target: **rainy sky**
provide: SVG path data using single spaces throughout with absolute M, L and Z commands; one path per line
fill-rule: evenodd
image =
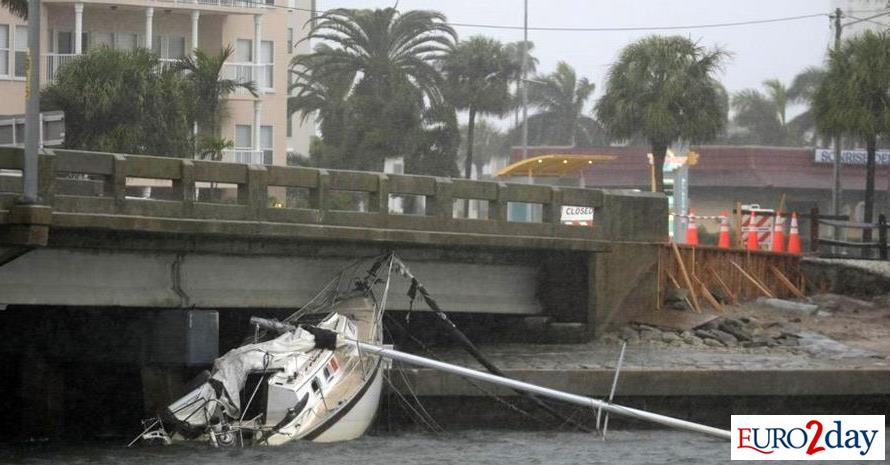
M 693 29 L 657 32 L 661 34 L 681 34 L 708 46 L 719 46 L 733 53 L 733 57 L 726 65 L 721 80 L 731 93 L 749 87 L 758 87 L 764 79 L 779 78 L 788 85 L 795 74 L 808 66 L 821 64 L 827 47 L 833 36 L 827 15 L 835 6 L 830 0 L 529 0 L 529 27 L 635 27 L 693 25 L 759 20 L 824 13 L 824 16 L 785 22 L 707 29 Z M 637 31 L 602 32 L 529 31 L 529 39 L 535 43 L 535 54 L 540 59 L 539 71 L 551 71 L 559 60 L 565 60 L 598 85 L 595 98 L 600 95 L 608 66 L 626 43 L 655 32 Z M 450 22 L 461 23 L 522 26 L 523 0 L 398 0 L 398 9 L 436 9 L 446 14 Z M 482 33 L 505 42 L 521 40 L 522 30 L 488 29 L 462 26 L 456 28 L 462 38 Z M 396 5 L 395 0 L 318 0 L 317 7 L 321 10 L 334 7 L 357 7 L 372 8 Z

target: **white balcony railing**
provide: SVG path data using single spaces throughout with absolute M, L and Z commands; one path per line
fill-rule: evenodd
M 261 150 L 239 149 L 234 149 L 232 150 L 223 150 L 222 155 L 222 159 L 221 161 L 233 163 L 258 164 L 264 164 L 264 152 Z
M 223 65 L 222 77 L 226 79 L 232 79 L 238 82 L 256 82 L 256 87 L 258 92 L 271 92 L 273 84 L 272 78 L 274 70 L 274 64 L 260 64 L 237 62 L 228 62 Z M 239 88 L 234 94 L 245 96 L 250 95 L 249 91 Z
M 192 4 L 211 6 L 216 6 L 234 8 L 265 8 L 272 5 L 267 5 L 266 0 L 154 0 L 161 3 Z
M 75 54 L 64 54 L 50 53 L 43 55 L 44 59 L 43 68 L 41 71 L 41 82 L 43 85 L 47 85 L 53 82 L 58 71 L 63 66 L 78 56 Z
M 225 62 L 222 71 L 222 77 L 226 79 L 233 79 L 239 82 L 255 82 L 258 93 L 270 93 L 273 89 L 273 80 L 274 64 L 262 64 L 231 62 Z M 77 57 L 77 54 L 67 54 L 49 53 L 43 55 L 44 61 L 41 72 L 42 76 L 41 83 L 45 86 L 53 82 L 59 69 Z M 175 63 L 179 59 L 165 58 L 160 58 L 160 70 Z M 235 93 L 236 95 L 249 96 L 249 92 L 240 88 Z

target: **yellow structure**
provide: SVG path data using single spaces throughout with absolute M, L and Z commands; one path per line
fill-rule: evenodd
M 513 163 L 500 170 L 495 176 L 561 177 L 574 172 L 579 172 L 587 166 L 599 162 L 614 160 L 616 156 L 606 155 L 586 155 L 564 154 L 550 154 L 530 158 Z

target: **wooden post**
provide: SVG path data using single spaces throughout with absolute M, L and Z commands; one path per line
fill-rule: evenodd
M 811 215 L 810 224 L 810 251 L 816 253 L 819 249 L 819 211 L 817 207 L 811 208 L 810 217 Z
M 674 256 L 677 262 L 680 273 L 689 292 L 692 300 L 693 308 L 696 312 L 701 312 L 700 306 L 697 297 L 696 292 L 689 275 L 687 272 L 682 256 L 676 243 L 671 244 Z
M 887 241 L 887 223 L 885 214 L 880 214 L 878 219 L 879 247 L 879 255 L 881 260 L 888 260 Z
M 746 248 L 742 238 L 742 219 L 741 202 L 736 200 L 736 210 L 735 227 L 737 242 L 737 247 L 742 248 Z

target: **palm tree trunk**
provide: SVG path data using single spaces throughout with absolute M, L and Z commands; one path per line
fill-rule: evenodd
M 576 143 L 577 120 L 577 117 L 572 119 L 572 123 L 569 127 L 569 144 L 571 147 L 575 147 Z
M 653 160 L 655 176 L 655 191 L 664 193 L 663 167 L 667 151 L 667 144 L 652 143 L 651 147 L 653 156 Z
M 468 180 L 471 177 L 473 162 L 474 125 L 475 124 L 476 108 L 472 104 L 469 108 L 468 126 L 467 133 L 467 153 L 465 161 L 465 176 Z
M 866 180 L 864 204 L 864 214 L 863 223 L 872 223 L 873 219 L 875 184 L 875 169 L 876 147 L 876 136 L 871 136 L 866 139 L 867 158 L 866 169 Z M 867 242 L 871 240 L 872 234 L 870 228 L 863 230 L 863 241 Z M 867 248 L 862 251 L 866 253 L 870 252 Z

